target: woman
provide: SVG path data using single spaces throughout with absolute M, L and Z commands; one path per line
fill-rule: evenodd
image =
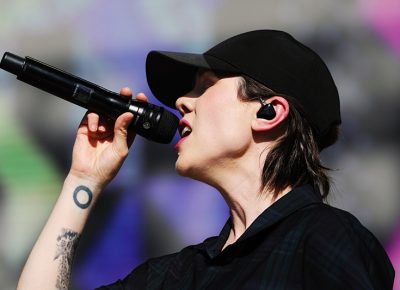
M 329 180 L 319 158 L 319 152 L 336 141 L 340 122 L 339 98 L 336 87 L 326 66 L 316 53 L 283 31 L 261 30 L 237 35 L 217 45 L 202 55 L 153 51 L 148 56 L 146 67 L 149 85 L 156 97 L 167 106 L 175 105 L 182 115 L 179 130 L 182 138 L 176 145 L 178 156 L 175 167 L 179 174 L 210 184 L 222 194 L 230 209 L 230 218 L 218 237 L 209 238 L 200 244 L 188 247 L 177 253 L 147 261 L 126 277 L 102 289 L 391 289 L 394 275 L 389 259 L 378 241 L 350 214 L 324 204 L 322 200 L 329 192 Z M 17 289 L 67 289 L 74 250 L 90 210 L 101 191 L 117 172 L 126 156 L 135 135 L 127 130 L 133 116 L 129 113 L 122 114 L 114 124 L 93 113 L 88 113 L 80 124 L 74 149 L 72 166 L 58 201 L 25 266 Z M 131 98 L 131 91 L 125 87 L 120 94 Z M 147 101 L 145 94 L 137 94 L 136 99 Z

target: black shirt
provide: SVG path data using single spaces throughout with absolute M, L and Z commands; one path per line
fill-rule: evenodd
M 376 238 L 351 214 L 323 203 L 320 194 L 307 185 L 292 190 L 264 211 L 235 243 L 221 250 L 227 239 L 231 228 L 230 220 L 226 223 L 219 236 L 206 239 L 203 243 L 187 247 L 177 253 L 149 260 L 130 273 L 126 278 L 108 286 L 104 286 L 98 289 L 122 290 L 129 289 L 303 289 L 358 289 L 392 289 L 394 280 L 394 270 L 384 250 Z

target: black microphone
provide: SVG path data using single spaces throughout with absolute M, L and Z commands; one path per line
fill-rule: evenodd
M 176 132 L 178 126 L 179 120 L 173 113 L 161 107 L 149 103 L 136 101 L 130 98 L 125 98 L 114 92 L 110 91 L 95 84 L 29 57 L 23 58 L 8 52 L 5 52 L 0 63 L 1 68 L 17 76 L 17 79 L 89 110 L 97 113 L 106 115 L 110 118 L 115 119 L 124 112 L 131 112 L 135 115 L 131 125 L 134 129 L 136 133 L 150 140 L 165 144 L 170 143 Z

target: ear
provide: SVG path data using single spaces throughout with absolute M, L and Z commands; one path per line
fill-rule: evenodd
M 255 117 L 252 122 L 252 129 L 257 132 L 269 131 L 275 128 L 284 121 L 287 117 L 289 113 L 289 105 L 286 99 L 282 97 L 278 96 L 274 96 L 265 101 L 273 105 L 276 115 L 273 119 L 269 120 L 261 118 L 259 118 L 254 114 Z M 261 108 L 261 104 L 258 107 L 259 110 Z

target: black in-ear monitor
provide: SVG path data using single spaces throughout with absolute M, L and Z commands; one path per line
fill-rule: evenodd
M 262 105 L 262 106 L 258 112 L 257 111 L 257 116 L 258 118 L 262 118 L 267 120 L 271 120 L 275 118 L 276 114 L 275 110 L 272 104 L 267 102 L 261 98 L 259 99 Z

